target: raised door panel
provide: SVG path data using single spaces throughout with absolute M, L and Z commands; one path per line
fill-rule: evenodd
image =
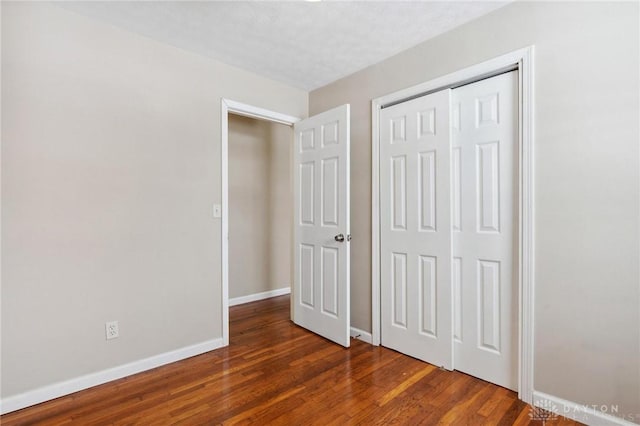
M 322 247 L 321 251 L 322 291 L 322 312 L 337 318 L 338 313 L 339 293 L 338 295 L 339 273 L 339 257 L 338 249 L 334 247 Z
M 406 156 L 402 155 L 391 158 L 391 184 L 390 188 L 391 194 L 390 198 L 391 200 L 392 206 L 391 210 L 392 214 L 391 226 L 393 230 L 406 230 L 407 226 L 407 203 L 406 199 L 407 195 L 406 160 Z
M 433 151 L 419 153 L 419 170 L 418 193 L 419 198 L 418 202 L 420 211 L 419 216 L 420 224 L 419 229 L 422 231 L 432 232 L 436 231 L 436 188 L 437 184 L 436 179 L 436 152 Z
M 391 268 L 392 304 L 392 322 L 394 326 L 406 329 L 407 327 L 407 253 L 392 253 Z
M 462 228 L 462 205 L 461 182 L 462 177 L 461 162 L 462 161 L 461 157 L 462 153 L 460 147 L 453 147 L 452 152 L 452 228 L 454 232 L 459 232 Z
M 339 208 L 339 162 L 337 157 L 333 157 L 322 160 L 322 187 L 321 192 L 322 196 L 321 200 L 322 204 L 322 222 L 323 226 L 328 226 L 337 227 L 339 224 L 338 212 Z
M 462 289 L 462 259 L 459 257 L 454 257 L 452 263 L 452 275 L 453 297 L 453 310 L 454 314 L 453 325 L 453 334 L 454 340 L 461 342 L 463 338 L 462 326 L 463 320 Z
M 432 337 L 437 338 L 437 290 L 436 285 L 437 269 L 437 258 L 433 256 L 419 256 L 419 293 L 420 333 Z
M 314 307 L 314 294 L 315 290 L 314 281 L 314 245 L 302 244 L 299 247 L 300 254 L 299 255 L 299 265 L 301 289 L 300 294 L 300 299 L 302 304 L 312 308 Z
M 478 232 L 500 232 L 500 176 L 499 141 L 492 141 L 476 145 L 477 171 L 477 206 L 476 210 L 478 214 L 477 221 Z
M 315 164 L 312 160 L 311 162 L 306 162 L 299 165 L 299 172 L 300 190 L 298 196 L 300 217 L 298 222 L 302 225 L 314 225 L 315 208 L 314 204 L 315 194 Z
M 478 310 L 477 322 L 478 326 L 478 348 L 500 352 L 500 319 L 501 314 L 500 305 L 500 263 L 495 261 L 488 261 L 480 260 L 478 263 L 477 284 Z

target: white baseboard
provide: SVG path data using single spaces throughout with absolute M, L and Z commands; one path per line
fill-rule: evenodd
M 633 426 L 640 423 L 640 414 L 631 415 L 632 417 L 625 419 L 623 413 L 616 413 L 615 407 L 605 406 L 597 406 L 583 405 L 541 392 L 533 391 L 533 405 L 543 408 L 546 410 L 591 426 Z M 602 410 L 608 410 L 611 414 L 603 412 Z
M 229 306 L 233 306 L 242 304 L 261 300 L 269 298 L 283 295 L 292 293 L 290 287 L 284 287 L 282 288 L 268 291 L 229 299 Z
M 367 332 L 364 331 L 354 327 L 351 327 L 350 332 L 351 337 L 356 338 L 367 343 L 372 344 L 372 337 L 371 333 Z
M 119 366 L 50 385 L 0 400 L 0 414 L 4 414 L 79 391 L 164 365 L 214 350 L 223 346 L 223 338 L 218 338 L 143 359 Z

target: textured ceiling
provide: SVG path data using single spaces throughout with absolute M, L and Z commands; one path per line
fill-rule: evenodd
M 461 1 L 435 2 L 426 1 L 338 2 L 198 2 L 184 1 L 118 2 L 86 1 L 56 3 L 62 7 L 90 17 L 186 50 L 192 51 L 287 84 L 306 90 L 313 90 L 387 58 L 428 39 L 503 6 L 507 2 Z

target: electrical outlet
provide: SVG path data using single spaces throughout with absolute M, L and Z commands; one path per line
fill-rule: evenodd
M 114 339 L 119 337 L 119 330 L 118 321 L 112 321 L 110 322 L 106 322 L 105 325 L 106 338 L 107 340 Z

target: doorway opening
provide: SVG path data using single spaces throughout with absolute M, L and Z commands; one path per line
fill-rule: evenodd
M 234 114 L 228 114 L 228 130 L 229 242 L 229 254 L 231 261 L 229 265 L 229 307 L 290 293 L 292 282 L 292 220 L 293 202 L 291 192 L 290 162 L 293 131 L 291 126 Z
M 290 293 L 292 284 L 292 210 L 291 157 L 293 137 L 293 124 L 300 120 L 294 117 L 222 98 L 221 104 L 222 224 L 222 338 L 225 346 L 229 344 L 229 306 Z M 230 277 L 232 281 L 234 287 L 230 290 Z

